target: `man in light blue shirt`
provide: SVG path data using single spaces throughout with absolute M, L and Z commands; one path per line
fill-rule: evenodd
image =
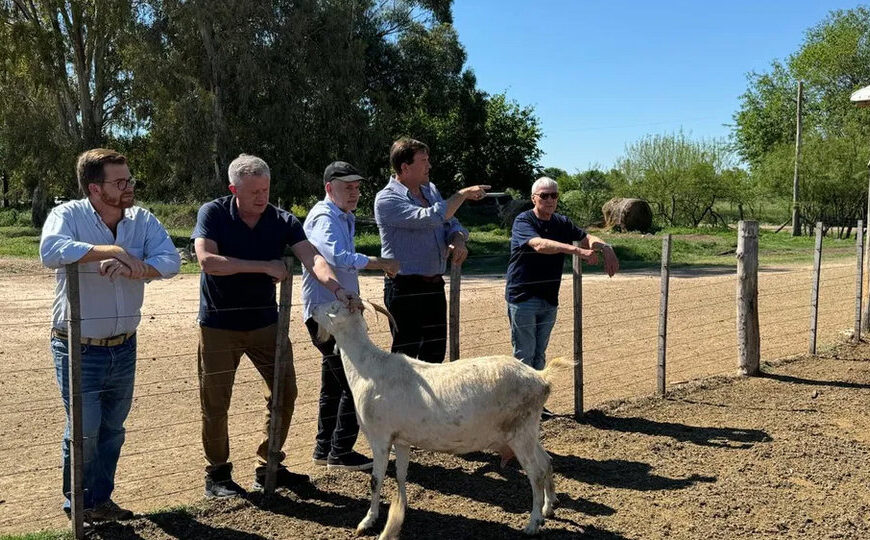
M 318 429 L 313 457 L 315 464 L 344 470 L 368 470 L 372 468 L 372 460 L 353 450 L 359 431 L 352 394 L 343 367 L 341 358 L 335 351 L 335 340 L 331 337 L 323 343 L 317 339 L 317 324 L 312 318 L 312 311 L 318 305 L 334 301 L 336 296 L 314 278 L 307 269 L 303 269 L 302 293 L 303 317 L 313 343 L 322 352 L 321 387 L 319 402 Z M 331 266 L 341 286 L 349 292 L 359 294 L 358 271 L 362 269 L 381 269 L 389 276 L 395 276 L 399 269 L 397 260 L 367 256 L 356 252 L 354 243 L 355 219 L 353 212 L 357 206 L 360 194 L 359 184 L 364 179 L 353 166 L 345 162 L 337 161 L 326 167 L 323 177 L 326 197 L 314 205 L 307 215 L 304 226 L 306 236 Z
M 92 149 L 80 155 L 77 162 L 78 183 L 87 198 L 66 203 L 53 209 L 43 227 L 40 245 L 40 259 L 46 267 L 57 269 L 51 344 L 57 380 L 68 418 L 62 444 L 64 509 L 68 514 L 70 503 L 70 447 L 67 322 L 70 316 L 66 293 L 68 284 L 64 265 L 78 262 L 81 306 L 81 366 L 84 472 L 83 478 L 85 522 L 108 521 L 132 518 L 132 512 L 121 508 L 111 500 L 117 463 L 125 436 L 124 422 L 131 407 L 136 359 L 136 335 L 146 280 L 172 277 L 180 270 L 180 258 L 167 232 L 151 213 L 133 205 L 135 180 L 131 176 L 124 156 L 112 150 Z
M 443 275 L 446 270 L 447 257 L 452 252 L 454 263 L 461 264 L 467 256 L 466 242 L 468 233 L 453 215 L 466 199 L 479 200 L 485 196 L 488 185 L 480 185 L 463 188 L 446 200 L 429 180 L 430 163 L 428 146 L 414 139 L 404 138 L 393 143 L 390 153 L 390 162 L 395 174 L 375 198 L 375 217 L 379 228 L 382 246 L 381 257 L 398 259 L 402 269 L 396 277 L 385 277 L 384 302 L 396 322 L 397 330 L 394 335 L 391 350 L 432 363 L 442 363 L 446 352 L 447 312 Z

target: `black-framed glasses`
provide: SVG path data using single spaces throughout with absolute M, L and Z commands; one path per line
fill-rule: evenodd
M 114 180 L 112 181 L 106 181 L 102 183 L 108 183 L 113 184 L 121 191 L 125 191 L 129 187 L 133 187 L 137 184 L 137 180 L 131 176 L 130 178 Z
M 559 192 L 544 192 L 540 193 L 537 193 L 536 196 L 544 200 L 550 199 L 557 200 L 559 196 Z

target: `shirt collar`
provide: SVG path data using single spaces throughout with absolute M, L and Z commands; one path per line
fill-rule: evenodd
M 405 196 L 411 198 L 412 196 L 408 187 L 398 181 L 396 175 L 392 175 L 386 188 Z M 420 188 L 427 200 L 431 200 L 430 196 L 431 194 L 431 181 L 421 185 Z
M 337 216 L 341 218 L 346 219 L 353 221 L 355 219 L 355 215 L 351 212 L 344 211 L 340 208 L 326 195 L 323 200 L 330 214 Z
M 102 223 L 103 222 L 102 218 L 93 206 L 91 201 L 90 201 L 89 197 L 85 197 L 83 200 L 87 210 L 94 216 L 96 220 Z M 125 219 L 133 219 L 133 207 L 124 209 L 121 221 Z

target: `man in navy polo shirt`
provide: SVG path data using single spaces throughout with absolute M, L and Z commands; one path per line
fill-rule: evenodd
M 531 197 L 535 207 L 518 215 L 513 224 L 511 240 L 511 249 L 507 275 L 506 296 L 514 357 L 539 371 L 544 368 L 546 350 L 551 332 L 555 323 L 565 254 L 579 255 L 582 260 L 594 264 L 598 263 L 597 251 L 601 250 L 604 260 L 604 270 L 610 277 L 618 271 L 618 259 L 610 245 L 573 224 L 567 217 L 555 212 L 558 199 L 558 184 L 550 178 L 542 177 L 533 184 Z M 574 247 L 572 241 L 580 241 L 580 247 Z M 551 414 L 545 408 L 545 417 Z
M 202 421 L 202 439 L 206 461 L 205 497 L 228 497 L 241 494 L 243 490 L 231 477 L 232 465 L 229 461 L 228 412 L 235 375 L 242 353 L 248 356 L 264 380 L 264 394 L 267 402 L 263 438 L 257 450 L 258 464 L 253 490 L 262 489 L 268 455 L 268 435 L 277 333 L 277 311 L 275 284 L 289 277 L 282 258 L 286 245 L 317 280 L 340 300 L 350 302 L 356 295 L 343 289 L 328 263 L 307 240 L 300 222 L 290 213 L 269 204 L 270 172 L 268 165 L 258 157 L 242 154 L 229 165 L 230 195 L 205 204 L 199 210 L 196 226 L 192 234 L 198 259 L 202 269 L 199 326 L 198 368 Z M 280 404 L 283 421 L 279 433 L 281 447 L 286 439 L 297 393 L 295 371 L 291 363 L 286 374 L 284 402 Z M 278 469 L 277 486 L 291 487 L 308 482 L 307 476 L 290 472 L 283 466 Z

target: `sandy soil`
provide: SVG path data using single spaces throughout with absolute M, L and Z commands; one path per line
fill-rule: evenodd
M 594 415 L 585 426 L 564 417 L 545 424 L 544 445 L 553 453 L 564 510 L 547 527 L 553 537 L 575 537 L 580 530 L 602 537 L 731 537 L 740 534 L 798 534 L 801 528 L 818 532 L 867 530 L 866 463 L 852 459 L 867 454 L 868 425 L 849 412 L 867 411 L 868 364 L 854 360 L 830 359 L 823 363 L 803 362 L 786 366 L 783 376 L 713 385 L 665 402 Z M 117 478 L 116 501 L 139 512 L 201 501 L 202 477 L 195 351 L 198 277 L 183 276 L 148 286 L 140 331 L 140 362 L 135 400 Z M 0 532 L 19 532 L 66 526 L 60 507 L 59 442 L 64 423 L 47 342 L 54 278 L 38 268 L 12 267 L 0 262 L 0 479 Z M 169 513 L 106 533 L 112 538 L 134 530 L 143 537 L 305 538 L 348 538 L 364 510 L 368 482 L 365 474 L 325 472 L 311 464 L 320 363 L 294 308 L 291 330 L 300 392 L 293 426 L 285 448 L 291 469 L 312 474 L 316 488 L 311 494 L 286 494 L 265 513 L 256 499 L 206 507 L 194 516 Z M 657 275 L 638 273 L 609 278 L 584 277 L 584 353 L 585 407 L 654 392 L 660 284 Z M 526 520 L 531 494 L 520 470 L 497 471 L 488 455 L 467 459 L 420 454 L 415 455 L 405 538 L 510 536 Z M 736 371 L 735 280 L 732 271 L 712 269 L 675 274 L 671 283 L 667 381 L 678 391 L 690 380 Z M 807 351 L 811 271 L 808 267 L 764 268 L 759 279 L 763 359 L 775 359 Z M 462 283 L 461 345 L 464 357 L 511 353 L 501 276 L 467 278 Z M 263 409 L 260 379 L 245 360 L 237 376 L 230 421 L 232 457 L 240 484 L 250 484 Z M 825 262 L 821 286 L 819 345 L 840 342 L 854 319 L 854 265 L 841 260 Z M 549 349 L 552 356 L 572 356 L 570 277 L 562 289 L 562 306 Z M 574 406 L 569 373 L 555 385 L 549 408 L 567 415 Z M 384 346 L 389 342 L 384 318 L 370 321 L 373 339 Z M 363 279 L 363 295 L 376 300 L 382 296 L 380 278 Z M 803 403 L 814 390 L 825 398 Z M 848 487 L 852 498 L 837 496 Z M 298 303 L 298 279 L 293 300 Z

